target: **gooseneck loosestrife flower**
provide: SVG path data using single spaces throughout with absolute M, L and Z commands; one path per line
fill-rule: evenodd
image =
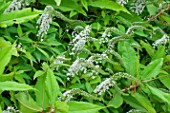
M 48 29 L 50 28 L 50 24 L 52 23 L 52 19 L 54 15 L 53 14 L 54 9 L 53 8 L 52 6 L 46 6 L 44 10 L 44 12 L 40 17 L 37 22 L 38 25 L 40 25 L 37 36 L 40 36 L 41 37 L 41 41 L 43 41 L 43 38 L 45 34 L 47 34 Z
M 13 0 L 9 6 L 7 6 L 9 7 L 4 10 L 4 13 L 13 12 L 13 11 L 22 9 L 24 7 L 29 5 L 30 4 L 30 0 Z
M 93 92 L 98 94 L 99 95 L 100 95 L 104 92 L 110 89 L 111 87 L 115 87 L 116 89 L 120 91 L 119 87 L 117 85 L 116 80 L 120 78 L 126 78 L 132 80 L 137 81 L 137 79 L 131 75 L 127 74 L 128 73 L 119 72 L 117 73 L 115 73 L 112 77 L 108 78 L 105 79 L 107 80 L 105 80 L 98 85 L 94 90 Z

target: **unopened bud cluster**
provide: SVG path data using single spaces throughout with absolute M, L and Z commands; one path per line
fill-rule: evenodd
M 2 113 L 22 113 L 22 112 L 11 106 L 8 106 L 6 110 L 2 111 Z
M 140 15 L 143 11 L 145 7 L 145 0 L 134 0 L 131 7 L 130 6 L 130 10 L 138 15 Z
M 162 37 L 162 38 L 159 39 L 154 42 L 153 45 L 154 48 L 161 44 L 166 44 L 169 40 L 169 36 L 166 34 L 165 33 Z

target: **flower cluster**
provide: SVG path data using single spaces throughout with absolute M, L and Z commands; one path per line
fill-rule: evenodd
M 114 87 L 118 89 L 120 88 L 118 87 L 116 82 L 114 81 L 120 78 L 125 78 L 136 81 L 137 79 L 134 77 L 126 73 L 120 72 L 117 73 L 115 73 L 112 77 L 108 78 L 105 79 L 107 80 L 105 80 L 98 85 L 94 90 L 93 92 L 98 94 L 99 95 L 100 95 L 107 90 L 111 89 L 110 88 L 110 87 Z
M 73 39 L 72 42 L 71 41 L 69 45 L 73 45 L 72 52 L 73 50 L 73 55 L 75 51 L 76 52 L 79 52 L 83 49 L 86 42 L 89 37 L 91 28 L 89 25 L 87 25 L 84 30 L 83 29 L 80 33 L 76 33 L 78 28 L 75 29 L 72 34 Z
M 128 0 L 117 0 L 117 3 L 123 6 L 128 3 Z
M 88 76 L 94 78 L 94 76 L 93 75 L 98 73 L 97 70 L 99 67 L 98 65 L 94 65 L 93 62 L 94 62 L 93 57 L 92 55 L 91 58 L 90 56 L 87 60 L 84 58 L 77 58 L 73 63 L 68 70 L 67 76 L 70 77 L 70 76 L 74 77 L 76 74 L 77 76 L 79 71 L 83 71 L 84 74 L 87 73 L 88 68 L 92 69 L 91 72 L 88 73 Z
M 6 110 L 2 111 L 2 113 L 20 113 L 22 112 L 18 110 L 11 106 L 8 106 Z
M 132 7 L 130 7 L 130 10 L 138 15 L 140 15 L 143 11 L 145 7 L 145 0 L 134 0 L 132 4 Z
M 37 36 L 40 36 L 41 37 L 41 41 L 43 41 L 43 38 L 45 34 L 47 34 L 48 29 L 50 28 L 50 24 L 52 23 L 52 19 L 54 15 L 53 14 L 53 10 L 54 10 L 52 6 L 46 6 L 44 11 L 44 15 L 43 13 L 39 19 L 38 18 L 37 24 L 40 25 L 39 30 Z
M 153 45 L 154 48 L 161 44 L 166 44 L 169 40 L 169 36 L 166 34 L 165 33 L 162 37 L 162 38 L 159 39 L 154 42 Z
M 91 95 L 88 93 L 84 91 L 79 89 L 80 88 L 74 88 L 70 90 L 67 90 L 67 91 L 63 93 L 63 98 L 61 97 L 59 97 L 59 100 L 65 100 L 65 102 L 69 102 L 73 97 L 73 96 L 77 94 L 80 95 L 85 96 L 91 98 L 95 100 L 99 100 L 100 102 L 100 99 L 92 95 Z
M 129 111 L 125 113 L 146 113 L 140 110 L 132 109 Z
M 65 55 L 61 55 L 57 57 L 56 58 L 53 63 L 54 63 L 55 67 L 56 72 L 59 68 L 61 64 L 62 65 L 64 62 L 64 61 L 68 60 L 65 58 Z
M 29 5 L 29 1 L 27 0 L 13 0 L 7 9 L 5 9 L 4 13 L 13 12 L 13 11 L 23 9 L 21 8 Z
M 108 78 L 105 80 L 96 87 L 93 92 L 95 93 L 99 93 L 97 94 L 100 95 L 111 87 L 115 86 L 116 84 L 116 82 L 110 78 Z

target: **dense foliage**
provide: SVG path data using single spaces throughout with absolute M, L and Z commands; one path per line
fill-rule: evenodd
M 170 18 L 170 2 L 167 0 L 12 0 L 0 0 L 0 113 L 91 113 L 170 113 L 170 46 L 169 42 Z

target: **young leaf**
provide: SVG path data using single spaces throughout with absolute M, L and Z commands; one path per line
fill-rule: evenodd
M 109 101 L 108 105 L 110 108 L 110 106 L 115 108 L 119 108 L 123 103 L 123 99 L 119 93 L 117 94 Z
M 37 17 L 38 15 L 42 13 L 43 12 L 35 9 L 32 11 L 31 8 L 25 8 L 22 10 L 20 10 L 8 13 L 2 14 L 0 16 L 0 27 L 1 27 L 5 28 L 14 24 L 14 23 L 16 24 L 20 24 L 31 20 Z
M 100 109 L 105 108 L 105 107 L 97 105 L 90 103 L 85 102 L 81 102 L 71 101 L 73 102 L 68 102 L 69 108 L 69 112 L 67 113 L 95 113 L 100 110 Z
M 0 50 L 0 76 L 2 74 L 5 68 L 9 62 L 11 58 L 12 54 L 12 46 L 7 46 L 9 47 L 5 47 L 1 49 Z
M 34 101 L 30 95 L 23 92 L 21 93 L 16 94 L 16 98 L 22 106 L 23 106 L 36 112 L 39 112 L 43 110 L 40 106 L 39 107 L 35 101 Z
M 23 84 L 11 81 L 7 81 L 5 82 L 0 82 L 0 90 L 6 91 L 5 90 L 15 91 L 19 91 L 32 90 L 37 90 L 32 87 L 26 84 Z
M 136 92 L 136 93 L 132 95 L 141 105 L 151 113 L 156 113 L 155 109 L 152 107 L 152 105 L 148 99 L 142 95 Z
M 157 60 L 155 59 L 163 58 L 165 54 L 165 46 L 158 46 L 158 49 L 154 54 L 152 58 L 152 60 Z
M 61 0 L 55 0 L 55 1 L 58 7 L 59 5 L 60 7 Z
M 50 69 L 48 69 L 47 72 L 47 74 L 45 82 L 46 87 L 45 88 L 46 91 L 49 99 L 49 101 L 52 106 L 53 107 L 54 107 L 55 101 L 57 97 L 60 93 L 59 86 L 58 87 L 58 82 L 57 82 L 54 74 L 52 70 Z
M 163 75 L 161 74 L 159 78 L 159 79 L 164 85 L 165 86 L 170 90 L 170 76 L 167 72 L 167 75 Z
M 163 58 L 161 58 L 156 60 L 155 60 L 149 63 L 141 73 L 141 77 L 143 80 L 147 80 L 157 76 L 159 73 L 163 64 Z

